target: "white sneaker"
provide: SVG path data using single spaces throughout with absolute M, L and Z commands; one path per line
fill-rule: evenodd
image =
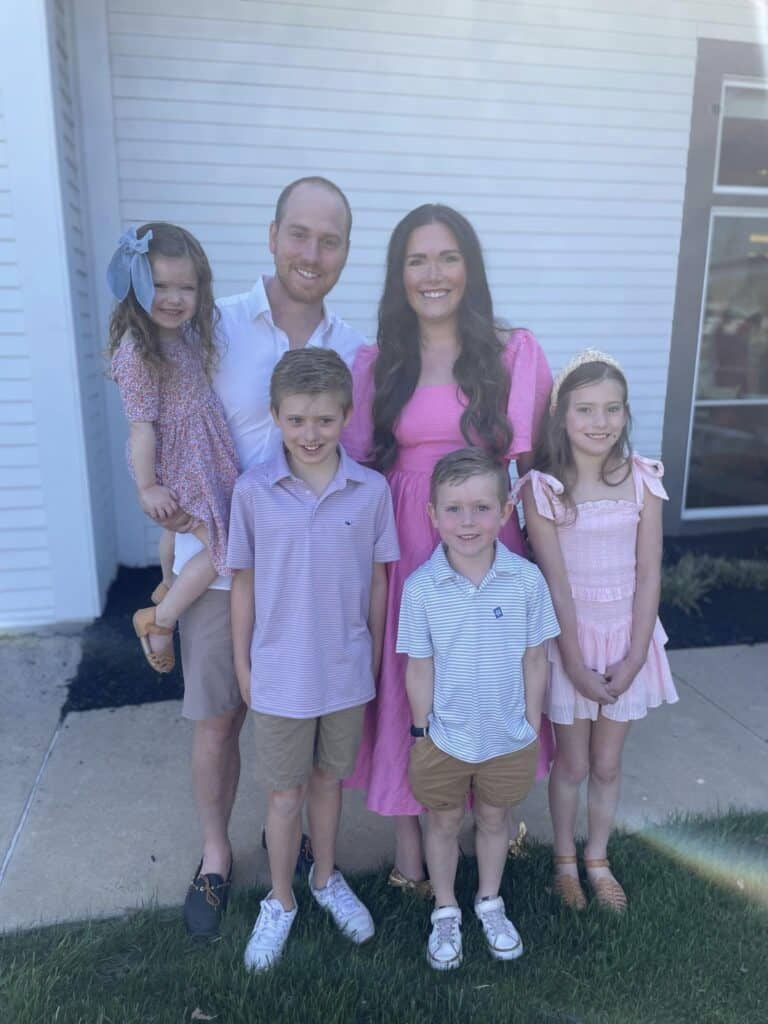
M 297 905 L 290 911 L 285 910 L 279 900 L 272 898 L 271 890 L 260 904 L 260 910 L 244 953 L 244 962 L 247 970 L 262 971 L 272 966 L 281 956 L 292 925 L 297 913 Z
M 432 928 L 428 941 L 427 950 L 427 960 L 430 966 L 437 970 L 447 970 L 459 967 L 462 961 L 461 912 L 458 907 L 448 906 L 434 910 L 430 917 Z
M 367 941 L 374 935 L 374 923 L 368 910 L 351 889 L 340 872 L 334 869 L 325 887 L 319 890 L 313 887 L 314 863 L 309 871 L 309 886 L 311 894 L 318 904 L 328 911 L 343 934 L 359 945 Z
M 475 912 L 482 925 L 491 955 L 495 958 L 501 960 L 512 960 L 523 954 L 523 946 L 520 936 L 512 922 L 506 917 L 504 904 L 501 896 L 490 899 L 480 900 L 474 904 Z

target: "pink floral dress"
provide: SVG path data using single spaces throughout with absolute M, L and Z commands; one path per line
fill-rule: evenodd
M 439 538 L 426 513 L 431 472 L 438 458 L 467 444 L 458 425 L 464 407 L 454 384 L 418 386 L 394 425 L 398 448 L 397 461 L 386 474 L 390 486 L 401 551 L 400 561 L 387 564 L 388 584 L 387 611 L 381 669 L 377 684 L 377 697 L 367 707 L 364 731 L 355 770 L 346 784 L 367 791 L 367 807 L 381 815 L 415 815 L 424 810 L 411 793 L 407 773 L 411 741 L 409 734 L 411 715 L 405 688 L 406 656 L 395 652 L 402 589 L 405 579 L 433 553 Z M 513 427 L 513 441 L 508 453 L 509 460 L 532 450 L 535 431 L 549 397 L 552 381 L 547 361 L 535 337 L 523 329 L 511 332 L 503 358 L 512 380 L 507 412 Z M 376 346 L 361 346 L 353 363 L 354 403 L 352 417 L 341 439 L 352 458 L 364 462 L 370 458 L 372 438 L 373 373 L 378 351 Z M 545 720 L 541 729 L 539 778 L 547 774 L 554 748 L 550 724 Z M 523 541 L 517 517 L 512 516 L 499 536 L 511 551 L 523 554 Z
M 139 355 L 132 337 L 126 334 L 112 359 L 112 375 L 119 388 L 126 417 L 129 421 L 152 422 L 156 435 L 156 477 L 158 482 L 174 491 L 183 510 L 207 527 L 212 561 L 220 575 L 231 575 L 226 566 L 227 535 L 232 491 L 239 472 L 238 461 L 222 408 L 205 375 L 199 345 L 192 339 L 164 342 L 162 347 L 169 363 L 159 372 L 147 367 Z M 128 462 L 131 474 L 135 476 L 128 445 Z
M 668 498 L 661 482 L 663 470 L 661 462 L 633 455 L 632 466 L 635 500 L 600 500 L 577 504 L 575 521 L 558 498 L 564 485 L 552 476 L 532 470 L 513 487 L 513 498 L 517 501 L 523 488 L 530 485 L 539 514 L 555 523 L 575 605 L 579 642 L 585 665 L 603 674 L 607 666 L 623 659 L 629 650 L 636 576 L 636 546 L 638 526 L 646 490 L 662 499 Z M 575 718 L 597 720 L 598 713 L 617 722 L 644 718 L 648 709 L 679 700 L 664 648 L 668 638 L 657 618 L 646 661 L 628 689 L 613 704 L 601 706 L 578 693 L 565 673 L 556 641 L 546 641 L 551 674 L 544 706 L 552 722 L 572 725 Z

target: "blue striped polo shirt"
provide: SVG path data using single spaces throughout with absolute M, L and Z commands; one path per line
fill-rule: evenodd
M 546 582 L 538 568 L 497 541 L 494 562 L 478 587 L 452 568 L 440 543 L 431 557 L 406 579 L 400 610 L 397 651 L 415 658 L 434 658 L 434 706 L 429 717 L 430 737 L 441 750 L 463 761 L 477 763 L 525 748 L 537 738 L 526 718 L 522 661 L 525 650 L 558 635 L 560 631 Z

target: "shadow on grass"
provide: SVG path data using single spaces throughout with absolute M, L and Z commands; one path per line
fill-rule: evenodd
M 297 891 L 300 909 L 283 961 L 269 973 L 249 977 L 242 965 L 242 952 L 264 891 L 235 892 L 219 941 L 199 946 L 183 934 L 178 911 L 148 910 L 121 919 L 70 926 L 58 926 L 0 938 L 0 1020 L 21 1024 L 167 1024 L 209 1019 L 224 1024 L 307 1024 L 403 1024 L 431 1022 L 512 1022 L 516 1024 L 765 1024 L 765 938 L 768 921 L 768 814 L 733 812 L 717 818 L 684 817 L 636 835 L 616 834 L 609 848 L 613 866 L 631 898 L 629 911 L 622 919 L 592 906 L 582 915 L 560 908 L 550 893 L 551 850 L 534 842 L 506 870 L 503 887 L 508 912 L 520 929 L 527 951 L 521 960 L 507 964 L 491 961 L 470 907 L 476 879 L 473 860 L 461 861 L 457 890 L 464 913 L 464 964 L 457 972 L 435 973 L 424 962 L 429 907 L 386 886 L 386 871 L 357 876 L 355 887 L 372 911 L 378 933 L 364 948 L 348 944 L 302 889 Z

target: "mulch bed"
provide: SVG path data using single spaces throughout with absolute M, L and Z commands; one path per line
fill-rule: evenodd
M 110 589 L 104 614 L 84 630 L 82 660 L 72 681 L 62 713 L 181 699 L 183 687 L 177 652 L 177 667 L 171 674 L 163 676 L 155 674 L 146 663 L 132 628 L 131 615 L 139 607 L 149 605 L 148 595 L 159 580 L 158 569 L 132 569 L 121 567 Z M 701 615 L 683 613 L 679 609 L 662 604 L 659 615 L 669 636 L 669 649 L 768 642 L 768 591 L 729 588 L 712 591 L 703 602 Z M 735 558 L 768 558 L 768 529 L 665 540 L 665 563 L 674 564 L 685 552 L 704 553 Z
M 768 591 L 749 588 L 721 587 L 712 591 L 701 601 L 701 614 L 687 614 L 662 602 L 659 614 L 669 638 L 668 649 L 746 644 L 768 642 Z M 685 553 L 702 554 L 737 559 L 768 559 L 768 529 L 747 529 L 734 533 L 707 534 L 698 537 L 664 539 L 664 563 L 673 566 Z

